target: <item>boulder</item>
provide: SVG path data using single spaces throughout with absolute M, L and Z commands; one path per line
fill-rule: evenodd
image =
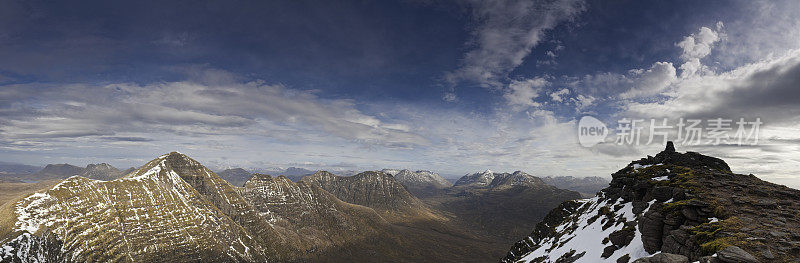
M 607 258 L 611 256 L 618 248 L 614 245 L 610 245 L 606 247 L 605 247 L 601 256 L 603 258 Z
M 717 252 L 718 257 L 721 262 L 742 263 L 757 263 L 758 261 L 754 256 L 740 248 L 736 246 L 729 246 L 724 249 Z
M 639 230 L 642 234 L 642 240 L 645 250 L 650 253 L 653 253 L 661 250 L 664 225 L 663 220 L 664 216 L 660 211 L 660 204 L 657 203 L 652 206 L 654 206 L 640 217 L 638 226 Z
M 628 263 L 630 261 L 630 257 L 629 254 L 625 254 L 627 255 L 624 255 L 619 258 L 618 258 L 616 262 L 619 263 Z
M 673 188 L 671 187 L 666 187 L 658 186 L 654 188 L 653 188 L 652 192 L 653 198 L 654 198 L 660 202 L 664 202 L 672 198 L 673 194 Z
M 623 229 L 612 232 L 608 237 L 612 244 L 613 244 L 618 247 L 623 247 L 628 245 L 633 239 L 635 235 L 635 233 L 634 229 L 630 228 L 623 228 Z
M 666 253 L 660 253 L 649 257 L 637 259 L 634 263 L 685 263 L 689 262 L 688 257 L 682 255 Z

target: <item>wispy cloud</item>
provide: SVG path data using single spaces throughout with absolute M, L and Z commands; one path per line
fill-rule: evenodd
M 144 136 L 116 136 L 117 133 L 130 132 L 150 133 L 163 132 L 185 136 L 239 134 L 270 134 L 272 130 L 259 131 L 265 127 L 283 127 L 275 130 L 300 130 L 333 136 L 366 144 L 376 144 L 391 147 L 411 147 L 428 144 L 426 139 L 415 134 L 402 124 L 386 122 L 358 110 L 354 101 L 342 99 L 334 100 L 321 99 L 312 91 L 297 90 L 278 85 L 271 85 L 259 80 L 243 81 L 228 72 L 207 69 L 192 73 L 193 77 L 185 81 L 156 83 L 145 85 L 122 83 L 100 85 L 82 84 L 32 84 L 3 86 L 0 101 L 7 101 L 0 108 L 2 139 L 11 140 L 31 140 L 53 138 L 73 138 L 95 136 L 118 141 L 143 141 Z
M 468 45 L 471 49 L 465 54 L 460 67 L 445 74 L 445 79 L 451 86 L 465 82 L 479 85 L 488 88 L 501 88 L 506 81 L 507 74 L 522 64 L 524 60 L 535 46 L 542 41 L 547 30 L 552 29 L 560 23 L 571 19 L 584 9 L 584 1 L 574 0 L 539 1 L 535 0 L 493 0 L 491 1 L 471 1 L 467 3 L 471 9 L 473 26 L 471 33 L 472 37 Z M 445 96 L 446 98 L 454 96 L 451 89 Z

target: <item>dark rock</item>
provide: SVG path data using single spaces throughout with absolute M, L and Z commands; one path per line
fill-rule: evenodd
M 721 262 L 752 263 L 759 262 L 754 256 L 747 252 L 736 246 L 730 246 L 726 248 L 717 252 L 718 257 Z
M 654 188 L 653 188 L 652 192 L 653 196 L 656 200 L 660 202 L 664 202 L 672 198 L 673 194 L 673 188 L 671 187 L 664 187 L 658 186 Z
M 698 213 L 695 209 L 688 207 L 683 207 L 681 210 L 682 215 L 686 218 L 690 220 L 697 220 L 698 218 Z
M 647 202 L 641 201 L 636 201 L 632 202 L 632 210 L 634 214 L 639 214 L 643 212 L 647 208 L 649 204 Z
M 769 248 L 770 247 L 764 247 L 761 252 L 761 256 L 767 259 L 775 259 L 775 255 L 773 254 Z
M 715 258 L 717 257 L 709 256 L 704 256 L 706 257 L 702 257 L 697 261 L 700 263 L 720 263 L 719 259 Z
M 623 228 L 623 229 L 613 232 L 609 235 L 609 239 L 611 243 L 618 247 L 620 247 L 627 246 L 633 239 L 635 235 L 635 233 L 634 229 L 630 228 Z
M 684 200 L 686 199 L 685 190 L 680 188 L 674 188 L 673 191 L 672 195 L 672 199 L 675 201 L 679 201 Z
M 665 148 L 664 152 L 671 153 L 677 152 L 676 151 L 674 145 L 672 141 L 668 141 Z
M 630 257 L 627 253 L 626 255 L 624 255 L 619 258 L 618 258 L 616 262 L 619 263 L 628 263 L 630 261 Z
M 685 256 L 681 255 L 666 253 L 660 253 L 650 257 L 640 258 L 633 262 L 636 263 L 685 263 L 689 262 L 689 258 Z
M 662 253 L 669 253 L 685 255 L 690 255 L 693 251 L 694 244 L 690 241 L 690 237 L 689 233 L 685 227 L 681 227 L 681 228 L 670 231 L 668 235 L 664 238 L 662 247 L 661 248 Z
M 638 229 L 642 234 L 642 240 L 645 250 L 649 253 L 654 253 L 661 250 L 662 245 L 663 227 L 664 225 L 663 220 L 664 216 L 661 214 L 660 209 L 661 204 L 656 203 L 639 219 Z
M 618 248 L 614 245 L 610 245 L 610 246 L 605 247 L 601 256 L 603 258 L 607 258 L 613 254 Z

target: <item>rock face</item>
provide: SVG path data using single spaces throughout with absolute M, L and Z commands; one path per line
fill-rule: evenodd
M 608 187 L 592 199 L 565 203 L 553 211 L 538 225 L 530 236 L 517 243 L 502 261 L 507 262 L 554 262 L 559 259 L 585 253 L 575 262 L 596 262 L 602 259 L 616 260 L 629 256 L 626 261 L 649 257 L 658 252 L 685 256 L 693 262 L 716 253 L 718 262 L 744 262 L 751 257 L 759 262 L 781 262 L 800 257 L 800 235 L 794 234 L 800 230 L 800 222 L 796 216 L 800 210 L 800 191 L 763 181 L 751 175 L 733 174 L 725 161 L 693 152 L 679 153 L 669 146 L 664 152 L 634 162 L 612 175 L 613 179 Z M 635 234 L 629 243 L 620 242 L 620 231 L 631 231 Z M 603 250 L 612 244 L 613 253 Z
M 309 176 L 302 178 L 300 182 L 316 185 L 329 192 L 341 200 L 349 203 L 361 205 L 369 207 L 390 218 L 395 218 L 395 216 L 408 217 L 435 217 L 429 209 L 418 199 L 408 192 L 402 184 L 395 180 L 393 176 L 380 172 L 371 171 L 363 172 L 353 176 L 337 176 L 329 172 L 321 171 Z
M 415 196 L 420 197 L 428 196 L 437 194 L 446 188 L 447 188 L 453 185 L 438 174 L 430 171 L 422 170 L 413 172 L 406 169 L 401 170 L 385 169 L 381 172 L 383 172 L 392 176 L 400 183 L 405 186 L 407 190 Z
M 759 262 L 754 256 L 747 252 L 736 246 L 729 246 L 722 250 L 717 253 L 720 261 L 725 262 L 729 262 L 754 263 Z
M 244 169 L 240 168 L 231 168 L 233 169 L 228 169 L 221 171 L 217 173 L 220 177 L 228 182 L 233 185 L 241 187 L 247 181 L 251 178 L 253 174 Z
M 241 194 L 255 209 L 259 214 L 266 218 L 270 225 L 276 228 L 303 251 L 327 251 L 334 250 L 358 258 L 370 256 L 365 252 L 386 249 L 375 244 L 364 244 L 358 247 L 348 246 L 348 243 L 359 241 L 354 237 L 374 237 L 379 236 L 385 238 L 391 235 L 388 223 L 373 210 L 366 207 L 345 203 L 316 185 L 309 184 L 304 182 L 295 183 L 283 176 L 275 178 L 268 175 L 255 174 L 238 190 Z M 307 257 L 312 260 L 323 260 L 320 255 L 311 255 Z

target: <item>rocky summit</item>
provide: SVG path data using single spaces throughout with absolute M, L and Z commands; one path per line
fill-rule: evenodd
M 632 162 L 624 168 L 613 174 L 611 184 L 593 198 L 565 202 L 551 212 L 538 224 L 530 235 L 515 244 L 502 261 L 507 262 L 767 262 L 787 262 L 800 257 L 800 191 L 760 180 L 754 176 L 734 173 L 723 160 L 693 152 L 679 153 L 670 142 L 666 149 L 656 155 Z

